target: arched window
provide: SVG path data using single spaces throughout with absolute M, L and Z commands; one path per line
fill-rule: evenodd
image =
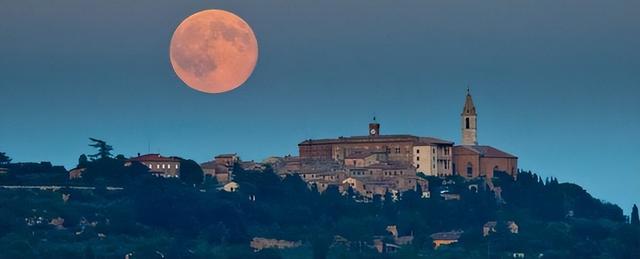
M 473 177 L 473 168 L 471 163 L 469 161 L 467 164 L 467 177 Z
M 467 116 L 467 118 L 465 118 L 465 125 L 466 129 L 469 129 L 470 127 L 470 120 Z

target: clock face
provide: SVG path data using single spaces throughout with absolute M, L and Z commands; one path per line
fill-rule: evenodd
M 376 134 L 376 130 L 375 129 L 371 129 L 370 132 L 372 134 Z

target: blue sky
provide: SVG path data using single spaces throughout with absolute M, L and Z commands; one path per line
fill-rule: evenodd
M 382 134 L 403 133 L 438 137 L 460 142 L 459 116 L 469 84 L 479 113 L 479 141 L 518 155 L 520 167 L 582 185 L 595 196 L 618 204 L 627 211 L 640 195 L 639 130 L 640 112 L 640 2 L 636 1 L 356 1 L 143 1 L 66 1 L 57 3 L 27 0 L 0 3 L 0 108 L 2 115 L 0 130 L 0 149 L 19 161 L 50 161 L 72 167 L 80 154 L 91 152 L 87 137 L 103 138 L 113 144 L 116 152 L 128 155 L 150 151 L 205 161 L 220 153 L 237 152 L 245 159 L 260 160 L 271 155 L 297 154 L 297 143 L 304 139 L 367 134 L 367 124 L 374 114 L 380 119 Z M 222 95 L 203 94 L 184 86 L 172 71 L 167 52 L 172 32 L 182 19 L 197 11 L 214 8 L 235 12 L 253 27 L 261 51 L 255 71 L 244 86 Z

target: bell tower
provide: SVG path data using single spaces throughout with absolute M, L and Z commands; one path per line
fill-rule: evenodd
M 472 98 L 470 94 L 469 88 L 467 88 L 467 93 L 465 102 L 463 110 L 461 114 L 461 119 L 462 141 L 462 145 L 478 145 L 477 136 L 477 115 L 475 106 L 474 106 Z
M 380 132 L 380 124 L 376 121 L 376 117 L 373 117 L 373 121 L 370 123 L 369 124 L 369 136 L 379 136 Z

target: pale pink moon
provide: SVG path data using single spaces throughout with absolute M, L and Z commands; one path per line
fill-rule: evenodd
M 253 71 L 258 57 L 258 47 L 256 38 L 251 28 L 244 20 L 232 13 L 221 10 L 204 10 L 194 14 L 182 21 L 173 34 L 170 45 L 170 59 L 174 70 L 180 79 L 191 88 L 208 93 L 220 93 L 232 90 L 243 84 L 249 77 Z

